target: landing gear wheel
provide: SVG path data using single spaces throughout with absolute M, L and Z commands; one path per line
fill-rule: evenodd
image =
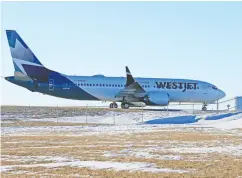
M 109 108 L 113 108 L 113 103 L 110 103 Z
M 127 103 L 122 103 L 121 106 L 122 109 L 129 109 L 129 104 Z
M 202 111 L 206 111 L 207 109 L 207 105 L 208 104 L 204 103 L 202 109 Z
M 118 107 L 117 103 L 113 103 L 113 108 L 118 108 Z
M 206 105 L 205 107 L 204 105 L 202 108 L 202 111 L 206 111 L 207 109 Z
M 124 105 L 124 109 L 129 109 L 129 104 L 127 103 L 125 104 Z
M 118 107 L 117 103 L 113 102 L 115 103 L 110 103 L 109 108 L 118 108 Z

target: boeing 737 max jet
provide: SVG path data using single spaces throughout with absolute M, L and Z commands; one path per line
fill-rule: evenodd
M 14 76 L 5 77 L 6 80 L 10 82 L 28 89 L 33 92 L 38 92 L 49 95 L 68 99 L 83 100 L 111 101 L 110 108 L 117 108 L 118 106 L 116 102 L 121 102 L 121 107 L 127 109 L 131 106 L 138 106 L 155 105 L 164 106 L 169 105 L 170 102 L 190 102 L 203 103 L 203 110 L 206 110 L 206 104 L 215 103 L 215 101 L 225 97 L 225 93 L 214 85 L 203 81 L 182 79 L 154 78 L 133 78 L 127 66 L 126 69 L 126 77 L 106 77 L 102 75 L 86 76 L 73 76 L 62 74 L 44 67 L 38 59 L 18 34 L 15 30 L 7 30 L 6 33 L 15 70 Z

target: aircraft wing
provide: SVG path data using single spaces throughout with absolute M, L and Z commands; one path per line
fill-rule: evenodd
M 135 81 L 128 67 L 126 65 L 126 83 L 125 88 L 118 92 L 120 93 L 117 93 L 116 98 L 138 98 L 136 99 L 140 98 L 145 97 L 146 93 L 147 94 L 146 92 L 139 83 Z

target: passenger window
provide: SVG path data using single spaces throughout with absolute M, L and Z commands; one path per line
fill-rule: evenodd
M 114 86 L 117 87 L 117 85 Z
M 108 84 L 106 84 L 106 87 L 108 87 Z
M 89 86 L 89 84 L 86 85 Z
M 111 84 L 109 84 L 109 87 L 111 87 Z
M 102 85 L 105 87 L 105 84 Z

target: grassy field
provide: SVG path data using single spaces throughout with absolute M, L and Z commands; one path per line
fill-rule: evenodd
M 184 170 L 188 170 L 188 173 L 171 173 L 132 171 L 117 171 L 110 169 L 95 169 L 83 167 L 62 166 L 53 168 L 39 166 L 35 167 L 15 167 L 9 171 L 5 171 L 1 173 L 1 177 L 40 177 L 44 176 L 51 177 L 79 177 L 83 176 L 100 177 L 235 177 L 242 176 L 242 157 L 228 153 L 219 152 L 185 153 L 177 153 L 171 148 L 188 147 L 200 147 L 213 148 L 231 145 L 235 146 L 241 144 L 241 136 L 213 133 L 207 133 L 203 131 L 199 131 L 189 132 L 185 131 L 181 132 L 171 132 L 161 129 L 156 129 L 151 133 L 118 134 L 116 135 L 104 134 L 88 136 L 66 136 L 62 133 L 53 135 L 27 136 L 1 136 L 1 152 L 2 156 L 1 163 L 2 166 L 11 165 L 22 165 L 45 164 L 55 162 L 54 160 L 39 160 L 37 156 L 62 157 L 67 157 L 72 159 L 85 161 L 92 160 L 99 161 L 126 162 L 139 162 L 152 163 L 158 168 L 166 168 Z M 61 126 L 70 126 L 72 123 L 62 123 L 40 122 L 34 123 L 16 122 L 15 125 L 11 122 L 11 126 L 46 126 L 56 126 L 57 124 Z M 163 160 L 158 157 L 164 155 L 179 155 L 181 158 L 177 160 Z M 137 156 L 135 153 L 140 151 L 147 152 L 152 155 L 156 155 L 157 157 L 153 157 Z M 125 150 L 129 150 L 130 154 L 120 154 Z M 116 156 L 105 156 L 105 153 L 111 153 Z M 151 149 L 161 147 L 164 149 Z M 30 156 L 34 159 L 29 159 Z
M 27 120 L 29 121 L 20 120 L 14 116 L 14 119 L 4 119 L 1 126 L 8 130 L 36 128 L 36 132 L 24 134 L 21 132 L 11 132 L 11 134 L 4 134 L 4 129 L 1 136 L 1 177 L 135 177 L 158 177 L 211 177 L 238 178 L 242 176 L 242 129 L 226 130 L 218 130 L 210 128 L 186 127 L 177 128 L 145 126 L 141 125 L 131 126 L 120 126 L 93 124 L 89 124 L 65 122 L 42 122 L 41 117 L 50 110 L 46 110 L 41 108 L 35 108 L 34 112 L 39 111 L 38 117 L 38 121 Z M 16 108 L 12 107 L 4 111 L 8 116 L 15 115 L 19 111 L 27 108 Z M 147 167 L 134 167 L 141 163 L 150 165 Z M 118 170 L 114 165 L 125 166 L 125 169 Z M 107 167 L 100 167 L 100 165 L 108 163 Z M 118 128 L 118 132 L 109 132 Z M 47 129 L 40 133 L 40 128 Z M 98 110 L 98 112 L 103 113 L 107 111 Z M 132 165 L 126 166 L 129 162 Z M 95 163 L 90 166 L 90 162 Z M 168 169 L 170 171 L 161 171 L 164 170 Z

